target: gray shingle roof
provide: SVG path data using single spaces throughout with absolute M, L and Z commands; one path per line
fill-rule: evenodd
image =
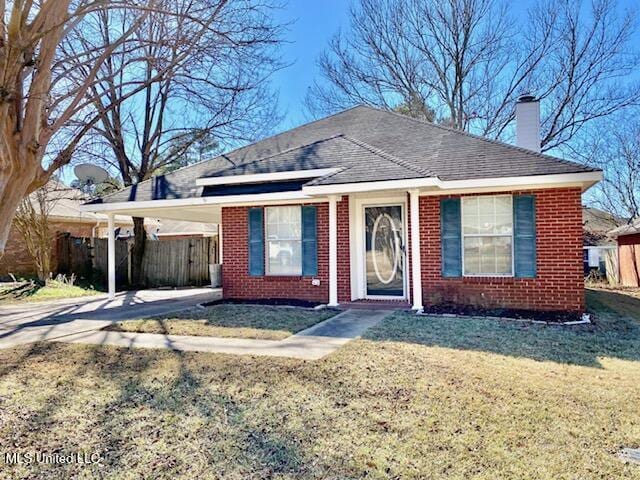
M 301 126 L 214 158 L 141 183 L 103 198 L 104 202 L 182 198 L 201 196 L 202 188 L 195 185 L 196 178 L 242 173 L 260 173 L 261 168 L 272 170 L 341 167 L 342 171 L 314 183 L 344 183 L 437 176 L 442 180 L 463 180 L 468 179 L 586 172 L 596 170 L 576 163 L 563 160 L 390 112 L 363 106 L 357 106 L 339 113 Z
M 315 169 L 338 168 L 340 171 L 306 182 L 311 185 L 344 183 L 344 181 L 377 181 L 416 178 L 420 178 L 433 175 L 396 158 L 364 143 L 343 135 L 339 135 L 288 150 L 251 162 L 234 167 L 227 168 L 215 173 L 212 177 L 219 177 Z

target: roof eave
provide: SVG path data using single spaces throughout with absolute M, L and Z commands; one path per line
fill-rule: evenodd
M 221 196 L 198 197 L 164 200 L 132 201 L 123 202 L 88 204 L 81 206 L 81 211 L 126 214 L 128 210 L 174 208 L 207 205 L 211 206 L 265 204 L 286 202 L 291 203 L 318 202 L 331 195 L 397 190 L 418 190 L 421 195 L 440 195 L 444 194 L 500 191 L 566 187 L 580 187 L 585 190 L 602 179 L 602 171 L 565 174 L 544 175 L 444 181 L 436 177 L 322 185 L 304 185 L 300 191 Z
M 460 180 L 442 180 L 436 177 L 418 178 L 414 179 L 348 183 L 324 185 L 304 185 L 302 191 L 309 195 L 324 195 L 354 193 L 368 191 L 403 189 L 430 189 L 420 193 L 437 195 L 447 193 L 469 193 L 487 191 L 544 188 L 579 186 L 584 192 L 602 180 L 602 171 L 591 171 L 574 173 L 526 176 L 487 178 Z

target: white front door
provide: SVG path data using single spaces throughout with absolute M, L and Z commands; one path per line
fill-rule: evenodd
M 364 206 L 363 216 L 364 238 L 364 266 L 365 298 L 383 298 L 402 299 L 406 298 L 406 271 L 404 217 L 403 204 L 387 205 Z

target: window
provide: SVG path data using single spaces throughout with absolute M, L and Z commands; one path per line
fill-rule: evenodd
M 284 206 L 282 207 L 266 207 L 266 238 L 267 250 L 266 271 L 267 275 L 302 275 L 301 246 L 301 206 Z
M 512 199 L 510 195 L 492 196 L 463 197 L 462 202 L 463 266 L 465 275 L 500 275 L 507 276 L 513 274 L 513 222 Z

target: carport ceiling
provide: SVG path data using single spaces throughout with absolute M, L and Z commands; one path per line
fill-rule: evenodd
M 135 209 L 129 209 L 112 212 L 119 215 L 124 215 L 138 217 L 143 217 L 164 219 L 195 222 L 219 224 L 221 221 L 221 210 L 220 206 L 212 205 L 202 205 L 204 206 L 184 207 L 169 207 L 157 208 Z

